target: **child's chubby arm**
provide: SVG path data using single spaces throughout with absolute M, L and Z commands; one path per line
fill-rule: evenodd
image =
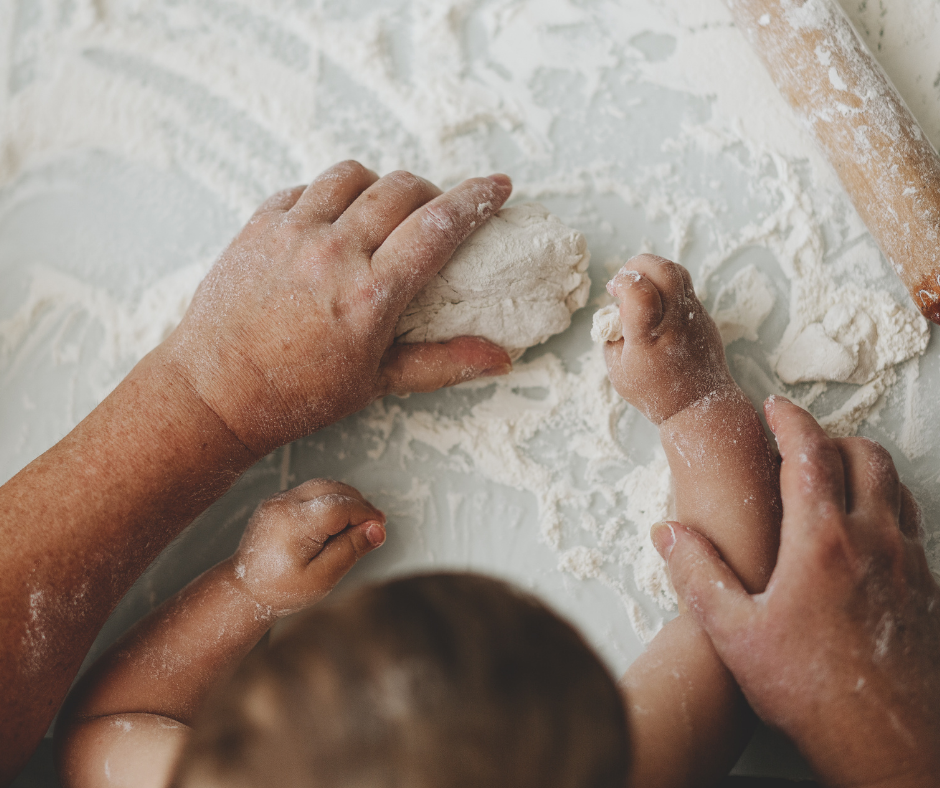
M 776 561 L 781 513 L 777 465 L 756 411 L 730 375 L 717 328 L 696 296 L 687 270 L 672 262 L 646 254 L 629 261 L 607 288 L 619 300 L 624 339 L 605 345 L 610 378 L 617 391 L 657 425 L 674 479 L 678 520 L 689 523 L 708 536 L 751 591 L 762 590 Z M 682 614 L 663 629 L 623 678 L 631 729 L 633 785 L 654 786 L 709 785 L 727 773 L 748 741 L 755 718 L 705 635 L 689 615 Z
M 63 709 L 55 732 L 60 777 L 67 788 L 125 785 L 136 788 L 166 786 L 194 715 L 209 689 L 232 672 L 276 620 L 321 600 L 360 558 L 385 541 L 385 516 L 351 487 L 332 481 L 314 480 L 265 501 L 257 508 L 234 555 L 203 574 L 131 629 L 101 657 L 78 684 Z

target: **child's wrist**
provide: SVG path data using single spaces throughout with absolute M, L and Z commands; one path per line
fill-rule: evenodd
M 726 380 L 722 380 L 702 393 L 659 422 L 657 426 L 661 429 L 668 428 L 677 420 L 684 416 L 694 415 L 699 418 L 716 408 L 726 409 L 729 403 L 734 404 L 735 400 L 739 401 L 741 406 L 753 410 L 753 407 L 743 392 L 730 375 Z
M 283 611 L 279 611 L 259 598 L 246 580 L 246 572 L 244 564 L 236 554 L 217 565 L 215 569 L 219 574 L 220 579 L 231 589 L 236 598 L 233 602 L 247 617 L 269 627 L 284 615 Z

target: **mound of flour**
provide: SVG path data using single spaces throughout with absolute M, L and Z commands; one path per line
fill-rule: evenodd
M 586 271 L 590 257 L 584 235 L 568 227 L 539 203 L 527 203 L 503 209 L 459 247 L 451 259 L 406 308 L 396 327 L 397 342 L 409 343 L 445 341 L 461 335 L 481 336 L 505 348 L 514 360 L 527 349 L 569 328 L 572 313 L 586 304 L 591 282 Z

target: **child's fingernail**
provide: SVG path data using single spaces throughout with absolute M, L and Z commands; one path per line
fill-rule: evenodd
M 386 531 L 382 524 L 377 522 L 373 522 L 366 529 L 365 534 L 370 543 L 375 547 L 381 546 L 384 542 L 386 538 Z
M 637 283 L 642 280 L 642 275 L 637 271 L 629 269 L 625 266 L 606 284 L 606 289 L 611 295 L 617 297 L 614 290 L 617 285 L 632 285 Z
M 654 546 L 663 558 L 668 560 L 669 556 L 674 548 L 676 538 L 674 529 L 671 524 L 664 522 L 660 522 L 653 525 L 650 532 L 650 536 Z
M 512 364 L 501 364 L 490 368 L 481 373 L 480 377 L 488 377 L 501 376 L 507 374 L 512 371 Z
M 505 189 L 511 187 L 512 183 L 510 178 L 504 174 L 499 173 L 488 176 L 489 179 L 501 187 Z

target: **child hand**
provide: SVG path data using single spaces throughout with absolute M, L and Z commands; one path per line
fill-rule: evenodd
M 722 340 L 716 326 L 695 294 L 688 271 L 679 264 L 645 253 L 631 259 L 607 286 L 608 292 L 619 300 L 623 339 L 605 344 L 605 353 L 610 379 L 618 393 L 642 412 L 654 423 L 659 424 L 710 394 L 734 384 L 726 364 Z
M 360 558 L 385 542 L 385 517 L 383 513 L 366 501 L 358 491 L 347 485 L 329 480 L 315 479 L 265 501 L 256 510 L 232 559 L 235 574 L 258 604 L 279 616 L 294 612 L 321 600 Z

